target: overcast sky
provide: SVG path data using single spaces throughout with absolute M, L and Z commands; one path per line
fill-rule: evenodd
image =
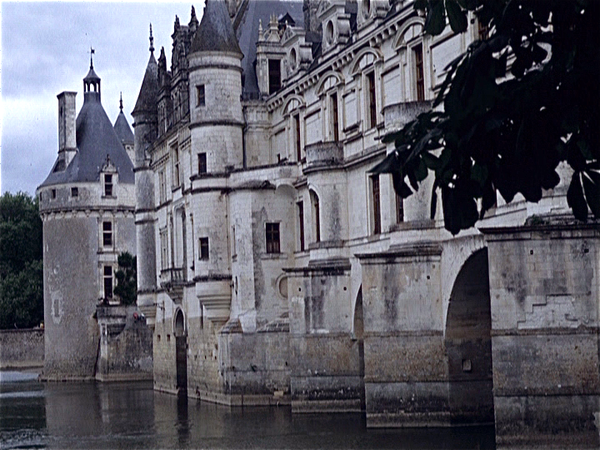
M 83 80 L 89 69 L 90 47 L 95 48 L 94 69 L 101 79 L 102 104 L 113 124 L 119 112 L 119 92 L 123 92 L 124 111 L 131 127 L 133 121 L 130 114 L 135 104 L 149 56 L 149 24 L 152 23 L 156 59 L 163 45 L 170 63 L 174 19 L 177 14 L 183 26 L 188 24 L 193 4 L 200 21 L 203 8 L 203 0 L 162 3 L 35 2 L 1 2 L 1 160 L 0 189 L 2 193 L 24 191 L 34 195 L 37 186 L 42 183 L 50 171 L 58 153 L 58 110 L 57 95 L 64 91 L 77 91 L 77 112 L 81 108 L 83 100 Z

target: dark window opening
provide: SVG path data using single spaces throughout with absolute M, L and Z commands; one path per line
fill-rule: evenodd
M 78 197 L 78 188 L 76 187 L 72 187 L 71 190 L 71 196 L 74 197 Z
M 300 244 L 300 251 L 304 251 L 305 250 L 305 246 L 304 223 L 304 209 L 303 202 L 301 201 L 297 203 L 298 211 L 299 232 Z
M 376 98 L 375 79 L 375 75 L 373 71 L 367 75 L 368 103 L 369 124 L 369 128 L 374 128 L 377 124 L 377 111 Z
M 209 241 L 208 237 L 201 237 L 203 238 L 199 238 L 199 260 L 208 260 L 209 258 Z
M 104 286 L 104 299 L 111 299 L 113 296 L 113 283 L 112 266 L 104 266 L 103 276 Z
M 198 174 L 207 173 L 207 160 L 206 153 L 199 153 L 198 156 Z
M 371 176 L 372 188 L 373 217 L 373 234 L 381 234 L 381 217 L 380 196 L 380 192 L 379 175 Z
M 396 192 L 395 196 L 396 200 L 396 223 L 400 223 L 404 222 L 404 207 L 403 198 L 399 195 Z
M 280 253 L 280 236 L 279 223 L 266 223 L 266 249 L 267 253 Z
M 104 177 L 104 195 L 110 198 L 113 194 L 113 181 L 112 174 L 105 174 Z
M 332 118 L 332 124 L 331 122 L 333 133 L 332 132 L 333 141 L 339 141 L 339 121 L 338 104 L 338 100 L 337 93 L 333 93 L 331 96 Z
M 55 199 L 56 197 L 56 189 L 52 189 L 51 191 L 51 195 L 52 199 Z
M 269 95 L 277 91 L 281 88 L 281 76 L 280 61 L 277 59 L 268 59 L 269 81 Z
M 416 101 L 425 101 L 424 77 L 423 56 L 423 49 L 422 44 L 420 44 L 413 48 L 414 59 L 415 63 Z
M 319 199 L 315 192 L 311 193 L 313 208 L 313 213 L 315 229 L 315 242 L 320 242 L 321 238 L 320 229 L 320 210 Z
M 197 101 L 196 106 L 200 107 L 201 106 L 205 106 L 205 100 L 206 102 L 205 93 L 205 85 L 198 85 L 197 87 L 196 85 L 197 97 Z
M 300 118 L 299 114 L 298 114 L 294 116 L 294 118 L 295 138 L 296 150 L 297 161 L 300 162 L 302 158 L 301 157 L 301 135 L 300 122 Z
M 104 223 L 103 221 L 103 246 L 106 247 L 111 247 L 113 244 L 112 223 L 112 222 L 105 221 Z

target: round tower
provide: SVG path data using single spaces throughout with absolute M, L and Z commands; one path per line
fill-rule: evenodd
M 189 67 L 190 128 L 194 154 L 196 158 L 203 153 L 206 159 L 206 173 L 223 173 L 243 166 L 242 136 L 243 118 L 241 102 L 242 86 L 241 74 L 242 70 L 241 63 L 243 56 L 237 41 L 225 3 L 221 0 L 207 0 L 203 17 L 190 48 Z
M 138 255 L 137 262 L 138 306 L 148 320 L 148 325 L 153 326 L 156 313 L 156 250 L 153 212 L 155 205 L 153 172 L 150 166 L 150 158 L 147 150 L 156 139 L 158 130 L 157 101 L 159 89 L 158 76 L 158 65 L 154 55 L 152 28 L 150 24 L 150 56 L 138 98 L 132 113 L 134 120 L 134 154 L 135 178 L 136 232 Z
M 135 254 L 134 195 L 134 176 L 132 164 L 100 102 L 100 78 L 95 72 L 91 60 L 89 72 L 83 81 L 84 101 L 81 111 L 75 120 L 75 92 L 64 92 L 58 95 L 59 109 L 59 150 L 57 159 L 48 177 L 37 189 L 43 225 L 45 356 L 43 377 L 54 380 L 89 379 L 94 377 L 98 354 L 100 333 L 95 314 L 98 303 L 116 303 L 113 289 L 116 284 L 115 273 L 118 267 L 117 258 L 122 251 Z

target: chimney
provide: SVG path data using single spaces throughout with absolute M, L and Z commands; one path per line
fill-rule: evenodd
M 59 106 L 58 123 L 59 145 L 59 157 L 62 156 L 65 162 L 65 167 L 69 165 L 75 154 L 77 149 L 76 138 L 76 92 L 63 92 L 57 96 Z

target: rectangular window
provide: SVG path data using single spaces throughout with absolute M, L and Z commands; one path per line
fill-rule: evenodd
M 300 162 L 302 158 L 301 151 L 301 135 L 300 122 L 300 118 L 299 114 L 293 115 L 295 134 L 295 141 L 296 151 L 297 161 Z
M 281 77 L 280 60 L 276 59 L 268 59 L 269 81 L 269 95 L 277 91 L 281 88 Z
M 103 237 L 103 246 L 106 247 L 112 247 L 113 243 L 113 237 L 112 222 L 108 221 L 104 221 L 102 225 Z
M 416 100 L 419 101 L 425 101 L 424 78 L 423 55 L 423 49 L 422 44 L 420 44 L 413 48 L 414 61 L 415 67 L 415 78 Z
M 200 174 L 207 173 L 207 162 L 206 153 L 198 153 L 198 173 Z
M 301 201 L 297 203 L 298 211 L 299 236 L 300 242 L 300 251 L 304 251 L 305 250 L 305 246 L 304 223 L 304 211 L 303 202 Z
M 161 262 L 161 269 L 168 269 L 168 232 L 166 228 L 160 231 L 160 240 Z
M 54 199 L 56 198 L 56 189 L 52 189 L 51 192 L 51 198 Z
M 337 93 L 333 93 L 331 96 L 331 111 L 332 111 L 331 115 L 332 137 L 334 142 L 339 141 L 339 121 L 338 104 L 338 100 Z
M 103 274 L 104 296 L 105 299 L 112 299 L 113 295 L 113 271 L 112 266 L 107 265 L 103 267 Z
M 366 75 L 367 81 L 367 92 L 368 110 L 369 124 L 369 128 L 374 128 L 377 124 L 377 111 L 376 98 L 375 75 L 373 71 Z
M 104 177 L 104 195 L 107 197 L 112 197 L 113 195 L 113 181 L 112 174 L 105 174 Z
M 71 190 L 71 196 L 74 197 L 78 197 L 78 188 L 76 187 L 72 187 Z
M 165 202 L 166 200 L 166 189 L 165 174 L 164 170 L 160 170 L 158 174 L 159 178 L 159 199 L 161 204 Z
M 179 151 L 177 146 L 174 146 L 172 155 L 173 159 L 173 186 L 178 188 L 181 184 L 180 179 L 180 168 Z
M 266 253 L 280 253 L 280 234 L 279 223 L 266 223 Z
M 399 195 L 396 192 L 395 196 L 396 202 L 396 223 L 398 224 L 404 222 L 404 207 L 403 198 Z
M 200 238 L 199 239 L 199 260 L 208 260 L 209 258 L 209 241 L 208 237 L 202 237 Z
M 381 234 L 381 217 L 380 196 L 380 192 L 379 175 L 371 176 L 372 197 L 373 211 L 373 234 Z
M 198 85 L 196 86 L 197 100 L 196 105 L 197 107 L 204 106 L 205 106 L 205 85 Z
M 320 242 L 321 238 L 320 231 L 320 209 L 319 198 L 315 193 L 311 193 L 313 208 L 313 212 L 315 231 L 315 242 Z

